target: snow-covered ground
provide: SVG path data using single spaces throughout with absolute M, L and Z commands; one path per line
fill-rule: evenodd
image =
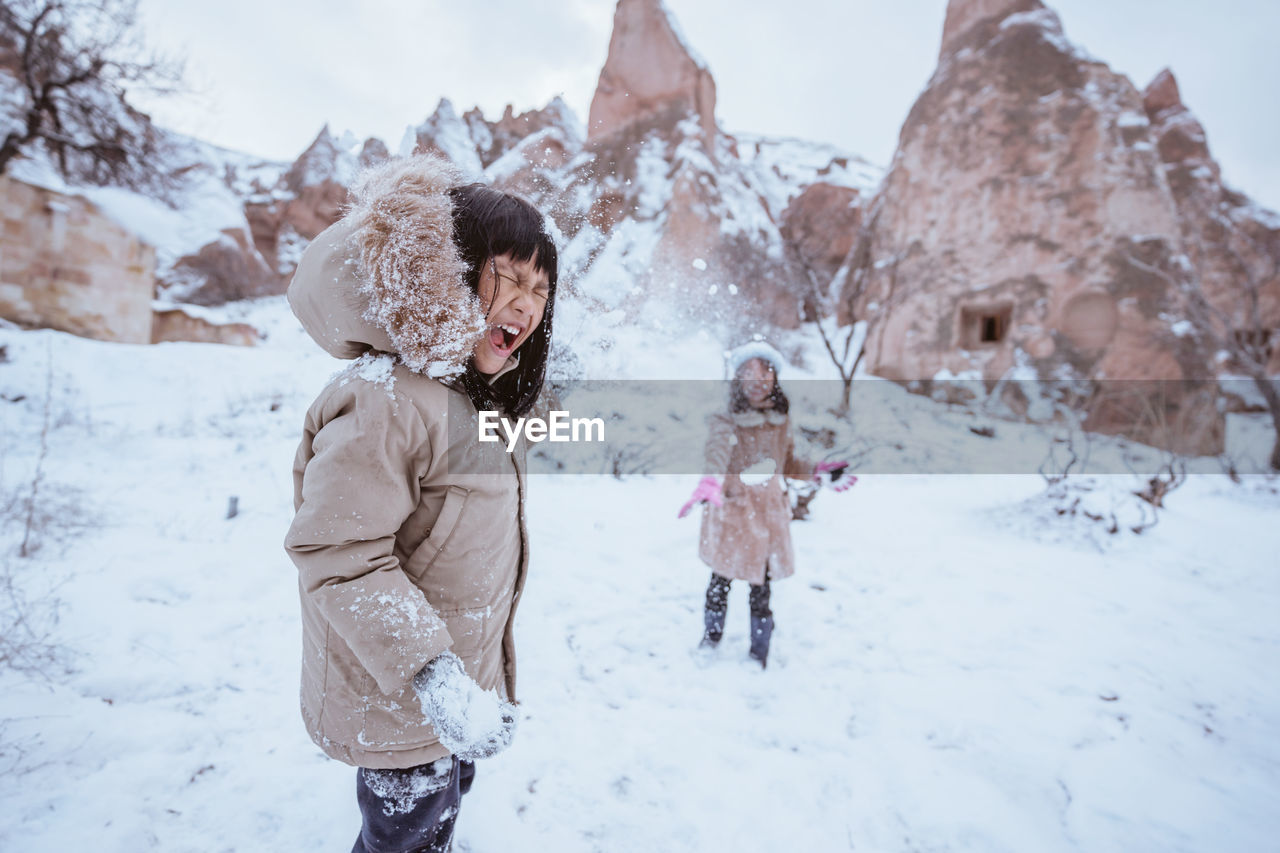
M 777 629 L 767 672 L 747 662 L 746 588 L 734 585 L 725 642 L 709 656 L 696 652 L 706 571 L 696 558 L 697 520 L 674 518 L 696 477 L 538 476 L 529 487 L 533 564 L 517 627 L 523 719 L 511 750 L 484 763 L 460 813 L 457 850 L 487 851 L 1254 851 L 1275 850 L 1280 824 L 1280 573 L 1280 483 L 1200 474 L 1171 495 L 1158 524 L 1141 534 L 1107 534 L 1079 516 L 1057 516 L 1038 476 L 866 476 L 849 493 L 819 495 L 810 521 L 794 524 L 798 574 L 773 586 Z M 297 710 L 299 631 L 294 569 L 280 546 L 292 512 L 290 468 L 304 409 L 337 365 L 309 342 L 275 299 L 247 308 L 269 339 L 255 350 L 180 343 L 138 348 L 0 327 L 0 565 L 27 598 L 35 632 L 46 626 L 67 656 L 40 676 L 0 671 L 0 850 L 256 851 L 349 849 L 358 825 L 352 769 L 326 759 L 305 735 Z M 1124 502 L 1131 478 L 1090 479 L 1091 499 Z M 901 406 L 927 406 L 967 436 L 972 417 L 914 397 Z M 30 557 L 17 556 L 39 467 Z M 886 417 L 885 431 L 921 421 Z

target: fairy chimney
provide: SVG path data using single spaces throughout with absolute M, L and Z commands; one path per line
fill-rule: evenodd
M 939 55 L 940 60 L 958 49 L 963 38 L 968 37 L 978 24 L 984 22 L 997 23 L 1015 12 L 1029 12 L 1045 8 L 1039 0 L 953 0 L 947 7 Z
M 863 290 L 846 294 L 857 316 L 872 321 L 866 356 L 870 370 L 890 378 L 1049 376 L 1175 378 L 1199 372 L 1166 344 L 1180 249 L 1178 210 L 1166 180 L 1141 93 L 1130 81 L 1069 43 L 1055 14 L 1036 0 L 952 0 L 948 9 L 941 61 L 904 123 L 894 161 L 878 198 L 862 275 L 851 277 Z
M 1224 305 L 1253 272 L 1265 304 L 1280 239 L 1273 216 L 1221 186 L 1201 125 L 1183 106 L 1171 74 L 1161 74 L 1146 91 L 1068 41 L 1056 14 L 1037 0 L 950 0 L 938 68 L 905 120 L 890 171 L 869 207 L 866 237 L 844 289 L 842 320 L 867 319 L 866 365 L 878 375 L 903 381 L 977 377 L 1001 388 L 1011 379 L 1201 379 L 1212 375 L 1213 366 L 1184 312 L 1184 288 L 1198 280 L 1213 301 Z M 1202 417 L 1189 396 L 1165 403 L 1206 428 L 1181 449 L 1213 453 L 1222 438 L 1213 411 Z M 1092 407 L 1087 426 L 1163 443 L 1164 439 L 1133 433 L 1124 413 Z
M 706 151 L 712 155 L 716 133 L 715 110 L 715 83 L 706 65 L 688 45 L 662 0 L 618 0 L 609 49 L 590 108 L 588 120 L 588 141 L 606 137 L 638 122 L 659 121 L 668 116 L 680 119 L 688 115 L 696 116 Z
M 1280 217 L 1222 183 L 1220 166 L 1211 156 L 1205 128 L 1182 102 L 1172 71 L 1164 68 L 1144 90 L 1144 106 L 1168 185 L 1177 208 L 1183 246 L 1203 294 L 1232 326 L 1235 335 L 1280 342 Z M 1270 374 L 1280 373 L 1280 347 L 1271 342 Z

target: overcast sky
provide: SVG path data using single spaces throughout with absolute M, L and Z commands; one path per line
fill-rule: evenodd
M 185 57 L 192 96 L 142 104 L 162 123 L 227 147 L 282 160 L 293 160 L 324 126 L 382 138 L 395 151 L 406 127 L 421 122 L 445 96 L 462 112 L 477 105 L 492 119 L 510 102 L 519 111 L 542 106 L 559 93 L 584 122 L 609 40 L 615 0 L 550 0 L 545 9 L 527 0 L 267 0 L 226 0 L 192 3 L 182 0 L 141 0 L 145 27 L 152 45 Z M 882 166 L 890 160 L 902 121 L 935 65 L 947 0 L 665 0 L 680 26 L 717 81 L 717 115 L 722 128 L 830 142 Z M 1275 0 L 1059 0 L 1053 4 L 1070 39 L 1143 87 L 1164 66 L 1173 68 L 1186 103 L 1201 120 L 1227 182 L 1273 209 L 1280 209 L 1280 118 L 1275 87 L 1280 83 L 1280 3 Z

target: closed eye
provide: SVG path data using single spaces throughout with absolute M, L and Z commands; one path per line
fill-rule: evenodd
M 493 273 L 498 282 L 500 288 L 502 280 L 506 280 L 519 288 L 525 289 L 529 289 L 529 285 L 520 283 L 522 282 L 514 276 L 497 271 L 496 266 L 493 269 Z M 549 299 L 550 289 L 548 285 L 539 285 L 532 288 L 531 293 L 545 301 Z

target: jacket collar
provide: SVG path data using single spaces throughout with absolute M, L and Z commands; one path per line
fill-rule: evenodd
M 492 386 L 495 381 L 502 376 L 516 369 L 519 365 L 520 361 L 520 357 L 518 352 L 513 352 L 508 358 L 502 367 L 495 373 L 491 375 L 483 375 L 488 385 Z
M 732 413 L 732 419 L 736 426 L 745 427 L 758 427 L 767 423 L 771 425 L 781 425 L 787 423 L 787 415 L 773 410 L 750 410 Z

